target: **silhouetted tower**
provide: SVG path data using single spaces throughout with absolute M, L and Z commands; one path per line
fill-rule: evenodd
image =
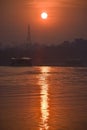
M 31 36 L 30 24 L 28 24 L 27 37 L 27 46 L 30 47 L 32 45 Z

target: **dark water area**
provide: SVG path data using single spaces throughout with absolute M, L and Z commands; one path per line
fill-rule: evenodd
M 85 67 L 47 67 L 43 66 L 41 67 L 0 67 L 0 130 L 87 130 L 87 68 Z

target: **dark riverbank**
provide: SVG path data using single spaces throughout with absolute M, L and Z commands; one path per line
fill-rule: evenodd
M 32 65 L 35 66 L 41 65 L 42 67 L 43 65 L 50 66 L 87 66 L 87 40 L 81 39 L 76 39 L 72 42 L 67 41 L 63 41 L 65 42 L 59 45 L 52 45 L 48 46 L 46 45 L 42 45 L 34 44 L 30 46 L 26 46 L 28 47 L 22 45 L 17 47 L 11 47 L 0 49 L 0 65 L 2 66 L 11 64 L 10 63 L 10 59 L 12 58 L 16 58 L 27 57 L 32 58 Z

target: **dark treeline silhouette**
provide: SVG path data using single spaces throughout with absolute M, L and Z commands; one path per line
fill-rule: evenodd
M 0 65 L 9 65 L 9 62 L 10 58 L 15 57 L 19 57 L 17 58 L 24 57 L 28 57 L 32 58 L 32 64 L 35 65 L 49 65 L 66 66 L 87 66 L 87 40 L 81 39 L 75 39 L 73 42 L 65 41 L 61 44 L 57 45 L 46 45 L 32 44 L 31 46 L 27 45 L 28 46 L 20 45 L 22 46 L 4 47 L 3 50 L 1 46 L 0 49 Z

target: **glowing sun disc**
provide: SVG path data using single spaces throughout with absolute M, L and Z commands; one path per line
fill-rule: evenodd
M 46 12 L 42 12 L 44 13 L 41 13 L 41 18 L 43 19 L 47 19 L 48 15 Z

